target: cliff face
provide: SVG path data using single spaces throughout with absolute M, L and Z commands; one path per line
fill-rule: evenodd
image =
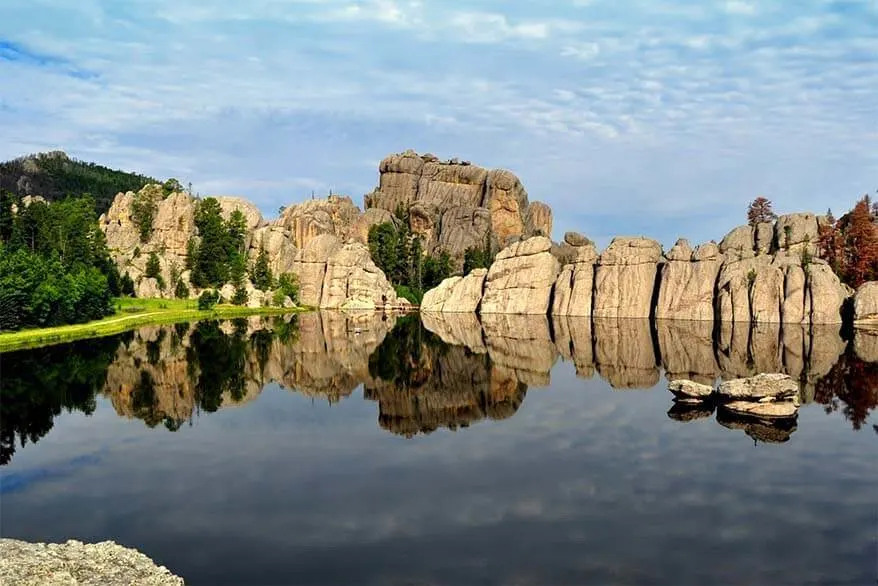
M 245 215 L 247 226 L 246 244 L 248 257 L 252 263 L 264 248 L 273 273 L 295 272 L 299 276 L 303 304 L 329 308 L 347 307 L 369 309 L 385 306 L 402 306 L 383 273 L 372 263 L 367 249 L 369 228 L 380 223 L 401 221 L 395 215 L 400 208 L 413 233 L 422 236 L 427 253 L 449 252 L 458 269 L 462 268 L 464 252 L 469 247 L 481 247 L 493 240 L 493 246 L 535 234 L 551 234 L 552 213 L 546 204 L 530 203 L 520 180 L 509 171 L 490 171 L 468 163 L 442 162 L 430 155 L 421 156 L 411 151 L 383 159 L 379 168 L 379 187 L 365 198 L 367 210 L 361 211 L 348 196 L 333 195 L 285 207 L 277 219 L 265 220 L 255 205 L 243 198 L 216 196 L 225 219 L 238 209 Z M 164 283 L 171 283 L 171 273 L 177 270 L 193 297 L 199 293 L 189 282 L 189 273 L 184 270 L 188 240 L 198 237 L 194 222 L 197 200 L 185 193 L 165 194 L 160 185 L 148 185 L 138 192 L 119 193 L 99 222 L 121 273 L 127 272 L 135 282 L 138 297 L 170 297 L 173 292 L 170 287 L 160 291 L 157 280 L 143 277 L 151 252 L 158 254 Z M 143 242 L 133 217 L 135 201 L 153 201 L 155 212 L 150 236 Z
M 447 251 L 460 269 L 465 250 L 470 247 L 483 247 L 490 238 L 496 249 L 505 246 L 513 240 L 537 235 L 552 236 L 552 211 L 547 205 L 537 202 L 530 203 L 526 191 L 517 176 L 507 170 L 488 170 L 465 161 L 450 160 L 443 162 L 431 154 L 420 155 L 411 150 L 389 156 L 380 163 L 379 186 L 364 198 L 366 209 L 378 209 L 393 213 L 400 209 L 406 212 L 412 231 L 424 238 L 427 252 Z
M 776 222 L 735 228 L 718 245 L 712 241 L 693 248 L 682 238 L 664 255 L 659 242 L 641 237 L 618 237 L 599 255 L 589 240 L 575 233 L 566 234 L 564 243 L 554 246 L 546 238 L 536 237 L 515 244 L 499 252 L 485 279 L 480 300 L 471 278 L 447 280 L 426 295 L 425 311 L 453 312 L 478 310 L 482 313 L 527 314 L 531 313 L 602 318 L 644 318 L 753 323 L 841 324 L 843 306 L 854 292 L 842 284 L 826 262 L 816 256 L 818 218 L 810 213 L 782 215 Z M 871 289 L 865 284 L 855 309 L 857 320 L 874 315 Z M 447 301 L 465 296 L 470 301 L 462 306 Z

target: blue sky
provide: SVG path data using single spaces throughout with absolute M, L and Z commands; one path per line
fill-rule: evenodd
M 605 244 L 613 234 L 645 234 L 670 246 L 679 235 L 696 242 L 717 238 L 744 219 L 745 204 L 759 194 L 771 198 L 778 212 L 848 210 L 857 198 L 878 188 L 878 0 L 719 1 L 661 0 L 569 0 L 552 2 L 428 0 L 77 0 L 4 0 L 0 7 L 0 158 L 59 148 L 76 157 L 162 177 L 176 176 L 202 193 L 244 195 L 271 215 L 281 206 L 330 190 L 350 194 L 358 204 L 377 182 L 377 164 L 387 154 L 409 148 L 516 171 L 532 198 L 548 202 L 555 211 L 555 237 L 575 228 Z

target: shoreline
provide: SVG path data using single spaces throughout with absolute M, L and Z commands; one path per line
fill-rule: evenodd
M 308 312 L 314 309 L 306 307 L 262 307 L 254 308 L 231 305 L 218 305 L 208 311 L 187 306 L 196 304 L 193 300 L 135 299 L 118 299 L 113 303 L 120 309 L 115 313 L 100 320 L 77 324 L 73 324 L 0 333 L 0 353 L 18 350 L 38 348 L 86 339 L 99 338 L 118 334 L 140 327 L 152 325 L 162 325 L 216 318 L 230 318 L 247 317 L 255 315 L 286 315 Z M 141 305 L 145 308 L 142 312 L 126 314 L 122 307 L 137 307 Z

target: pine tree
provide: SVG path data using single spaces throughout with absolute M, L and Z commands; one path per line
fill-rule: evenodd
M 199 231 L 200 243 L 197 248 L 197 255 L 193 268 L 193 283 L 200 287 L 220 286 L 228 280 L 229 274 L 229 260 L 231 255 L 229 234 L 223 221 L 219 202 L 214 198 L 206 198 L 199 203 L 195 216 L 195 224 Z
M 847 227 L 844 236 L 844 251 L 846 268 L 845 272 L 848 284 L 855 288 L 864 282 L 878 277 L 878 234 L 878 230 L 872 220 L 871 206 L 867 195 L 857 203 L 846 219 Z
M 232 259 L 230 269 L 230 282 L 235 288 L 235 292 L 231 302 L 236 305 L 242 305 L 246 303 L 248 298 L 247 292 L 245 287 L 246 265 L 243 255 L 237 253 Z
M 771 202 L 767 199 L 760 196 L 755 199 L 749 204 L 747 214 L 748 223 L 751 225 L 755 225 L 759 223 L 770 222 L 777 218 L 776 214 L 773 212 Z
M 160 262 L 156 252 L 153 251 L 148 258 L 146 265 L 144 276 L 150 278 L 157 278 L 161 276 L 161 271 Z
M 274 283 L 273 275 L 270 268 L 266 251 L 262 247 L 258 255 L 251 273 L 251 280 L 256 288 L 264 291 L 272 288 Z

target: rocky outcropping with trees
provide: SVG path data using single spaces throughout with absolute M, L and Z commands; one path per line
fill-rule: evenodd
M 448 253 L 456 269 L 462 268 L 467 249 L 483 246 L 487 240 L 495 251 L 507 246 L 512 240 L 539 235 L 552 236 L 552 212 L 548 206 L 539 202 L 529 202 L 527 193 L 518 177 L 508 170 L 490 170 L 455 159 L 441 161 L 432 154 L 421 155 L 409 150 L 402 153 L 391 155 L 381 161 L 379 184 L 374 191 L 365 197 L 365 207 L 395 213 L 401 209 L 409 221 L 412 232 L 424 239 L 424 249 L 428 254 Z
M 195 197 L 176 182 L 147 185 L 140 190 L 118 194 L 99 222 L 114 261 L 137 297 L 193 297 L 206 288 L 215 288 L 231 300 L 255 306 L 274 298 L 271 278 L 286 274 L 297 276 L 301 303 L 328 308 L 404 307 L 420 301 L 423 289 L 432 288 L 455 270 L 487 267 L 501 245 L 521 237 L 551 233 L 551 210 L 544 204 L 530 203 L 518 177 L 507 171 L 493 171 L 455 160 L 440 162 L 436 157 L 407 152 L 386 158 L 379 167 L 379 186 L 365 197 L 366 209 L 362 212 L 348 196 L 334 195 L 283 207 L 276 219 L 266 220 L 253 204 L 239 197 Z
M 624 318 L 682 319 L 724 323 L 840 324 L 847 314 L 857 320 L 878 319 L 878 289 L 868 279 L 878 278 L 878 223 L 867 197 L 838 222 L 830 214 L 795 213 L 775 217 L 767 200 L 757 197 L 748 210 L 749 224 L 732 229 L 719 243 L 710 242 L 694 247 L 682 238 L 666 253 L 655 240 L 641 237 L 618 237 L 599 255 L 589 239 L 569 232 L 560 245 L 540 236 L 516 243 L 498 253 L 485 278 L 480 303 L 473 287 L 475 281 L 457 277 L 426 293 L 423 311 L 538 314 Z M 536 251 L 560 262 L 528 258 Z M 458 305 L 447 300 L 465 296 L 468 302 Z

